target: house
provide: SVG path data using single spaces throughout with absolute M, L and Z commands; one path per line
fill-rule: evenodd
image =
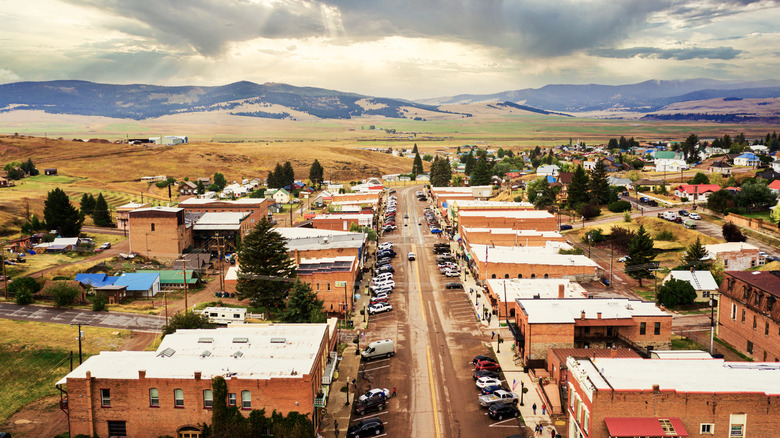
M 772 170 L 777 173 L 780 173 L 780 159 L 775 159 L 771 164 Z
M 557 176 L 560 171 L 560 167 L 556 165 L 544 165 L 538 167 L 536 172 L 537 176 Z
M 763 179 L 771 182 L 775 180 L 780 179 L 780 172 L 776 172 L 771 170 L 770 171 L 758 172 L 756 173 L 755 178 L 758 179 Z
M 184 196 L 189 195 L 197 195 L 197 185 L 190 181 L 184 181 L 179 184 L 179 188 L 178 190 L 180 194 Z
M 663 279 L 662 284 L 666 283 L 672 279 L 688 282 L 694 288 L 696 295 L 695 302 L 708 302 L 717 292 L 719 287 L 711 272 L 706 270 L 696 271 L 692 269 L 690 270 L 682 270 L 672 271 Z
M 156 351 L 104 351 L 92 357 L 55 383 L 64 395 L 60 405 L 68 408 L 69 429 L 72 435 L 105 436 L 125 436 L 137 438 L 155 438 L 160 436 L 201 437 L 201 425 L 211 423 L 213 396 L 212 377 L 225 377 L 228 406 L 238 407 L 237 413 L 246 417 L 255 409 L 266 409 L 266 416 L 275 411 L 283 415 L 295 410 L 313 421 L 312 437 L 321 426 L 324 397 L 331 389 L 337 356 L 332 350 L 336 320 L 321 324 L 246 324 L 225 328 L 180 330 L 164 337 Z
M 74 251 L 82 242 L 80 238 L 75 237 L 71 238 L 67 238 L 57 237 L 51 242 L 45 242 L 37 244 L 33 247 L 37 250 L 41 252 L 67 252 Z
M 679 358 L 667 359 L 569 357 L 567 361 L 568 375 L 568 398 L 567 409 L 569 437 L 753 437 L 775 436 L 777 428 L 777 419 L 780 414 L 777 403 L 780 386 L 780 365 L 773 363 L 728 362 L 721 359 Z
M 583 169 L 587 171 L 591 171 L 595 168 L 597 161 L 593 160 L 589 161 L 586 161 L 582 163 Z
M 725 278 L 720 287 L 721 297 L 718 304 L 718 337 L 732 346 L 738 351 L 756 361 L 773 362 L 780 361 L 780 271 L 725 271 Z
M 171 269 L 169 270 L 144 270 L 143 273 L 158 274 L 159 276 L 161 288 L 168 289 L 182 289 L 183 282 L 183 278 L 186 278 L 186 284 L 188 288 L 194 287 L 199 281 L 192 270 L 186 270 L 184 271 L 180 270 Z
M 780 180 L 773 180 L 768 186 L 768 187 L 772 192 L 776 194 L 780 194 Z
M 282 188 L 280 188 L 274 192 L 272 196 L 275 202 L 279 204 L 288 204 L 290 201 L 290 194 L 286 189 Z
M 81 282 L 74 280 L 47 280 L 39 291 L 34 294 L 36 299 L 52 300 L 54 297 L 52 289 L 64 285 L 72 287 L 78 290 L 79 293 L 75 301 L 82 303 L 86 303 L 86 286 Z
M 45 168 L 44 170 L 44 174 L 47 175 L 57 175 L 57 168 Z
M 732 167 L 725 159 L 721 159 L 713 162 L 708 166 L 708 169 L 711 174 L 715 174 L 715 173 L 727 176 L 731 175 L 732 171 Z
M 727 242 L 727 243 L 704 245 L 704 247 L 708 253 L 707 259 L 716 261 L 722 265 L 728 271 L 742 271 L 765 264 L 765 258 L 762 256 L 759 248 L 753 245 L 743 242 Z
M 107 300 L 109 304 L 118 304 L 123 302 L 127 296 L 127 286 L 121 285 L 105 285 L 100 287 L 95 288 L 95 293 L 104 296 Z
M 760 158 L 756 155 L 752 153 L 746 152 L 734 158 L 734 166 L 743 166 L 756 167 L 761 163 Z
M 690 184 L 684 184 L 676 187 L 674 193 L 674 195 L 680 198 L 686 198 L 694 202 L 699 202 L 703 203 L 707 202 L 707 196 L 718 191 L 722 188 L 716 184 L 698 184 L 694 185 Z
M 1 177 L 0 178 L 0 187 L 10 187 L 14 185 L 12 180 L 8 180 L 7 178 Z
M 156 273 L 139 272 L 137 273 L 124 273 L 116 279 L 113 285 L 122 286 L 126 286 L 128 295 L 130 295 L 141 298 L 151 298 L 160 292 L 161 287 L 160 280 L 160 275 Z

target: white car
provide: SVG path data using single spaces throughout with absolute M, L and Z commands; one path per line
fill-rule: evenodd
M 481 377 L 476 380 L 476 386 L 481 389 L 487 386 L 501 386 L 502 382 L 501 380 L 495 378 L 489 377 Z
M 409 252 L 408 255 L 408 260 L 410 261 L 414 261 L 415 259 L 415 253 L 413 252 Z
M 373 400 L 377 398 L 383 398 L 388 399 L 391 395 L 389 390 L 385 388 L 374 388 L 369 390 L 365 393 L 361 395 L 358 399 L 359 402 L 364 402 L 368 400 Z
M 391 311 L 392 309 L 392 305 L 384 303 L 379 303 L 371 305 L 368 308 L 368 313 L 371 315 L 384 312 Z
M 390 287 L 380 287 L 382 288 L 378 288 L 372 289 L 372 293 L 376 296 L 381 295 L 392 293 L 392 288 Z
M 445 271 L 444 275 L 447 277 L 459 277 L 460 275 L 461 274 L 457 271 L 453 270 L 447 270 L 449 271 Z
M 701 220 L 701 216 L 696 213 L 690 213 L 689 216 L 690 219 L 697 220 Z
M 621 257 L 616 261 L 621 262 L 625 262 L 630 260 L 631 258 L 628 256 L 625 256 Z
M 379 250 L 387 250 L 392 249 L 394 248 L 394 244 L 391 242 L 385 242 L 378 245 L 378 247 Z

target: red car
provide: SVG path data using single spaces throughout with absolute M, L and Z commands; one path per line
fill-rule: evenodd
M 500 365 L 492 361 L 488 360 L 480 360 L 482 361 L 478 361 L 474 369 L 478 371 L 481 370 L 496 371 L 500 371 L 501 369 Z

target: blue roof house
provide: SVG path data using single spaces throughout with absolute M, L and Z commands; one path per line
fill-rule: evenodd
M 113 285 L 114 283 L 119 277 L 109 276 L 104 273 L 80 273 L 76 275 L 75 280 L 81 282 L 82 284 L 91 286 L 94 288 L 96 288 Z
M 734 159 L 734 165 L 739 166 L 749 166 L 753 167 L 760 164 L 760 158 L 756 155 L 752 153 L 747 152 L 740 155 Z
M 160 279 L 160 275 L 157 273 L 123 273 L 114 283 L 115 286 L 127 286 L 128 295 L 132 295 L 138 297 L 143 297 L 150 298 L 159 293 L 161 288 Z

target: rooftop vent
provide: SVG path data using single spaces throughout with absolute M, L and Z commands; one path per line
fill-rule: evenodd
M 233 343 L 248 343 L 248 338 L 244 337 L 235 337 L 237 338 L 233 338 Z
M 198 338 L 198 343 L 213 343 L 213 338 L 208 337 Z
M 200 355 L 201 358 L 203 358 L 211 356 L 211 351 L 207 350 L 204 350 Z
M 239 358 L 243 356 L 243 353 L 241 351 L 237 351 L 231 355 L 234 358 Z
M 273 345 L 273 343 L 278 343 L 282 344 L 286 343 L 286 338 L 271 338 L 270 341 Z
M 157 357 L 163 356 L 166 357 L 170 357 L 174 355 L 175 354 L 175 350 L 171 348 L 166 348 L 157 355 Z

